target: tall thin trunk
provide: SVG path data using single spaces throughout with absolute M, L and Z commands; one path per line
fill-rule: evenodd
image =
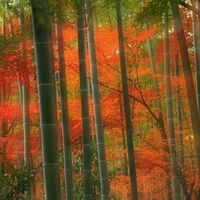
M 188 53 L 185 36 L 184 33 L 179 8 L 177 2 L 170 0 L 171 7 L 174 20 L 175 29 L 177 36 L 180 51 L 181 55 L 183 69 L 186 85 L 187 95 L 189 103 L 190 112 L 194 137 L 194 144 L 196 152 L 197 163 L 198 169 L 198 175 L 200 178 L 200 133 L 199 135 L 200 129 L 200 123 L 197 105 L 197 103 L 194 86 L 191 68 Z
M 22 34 L 23 27 L 24 23 L 24 15 L 23 17 L 24 13 L 24 9 L 22 3 L 22 1 L 20 0 L 18 0 L 19 8 L 20 8 L 19 11 L 19 22 L 20 34 Z M 18 78 L 18 86 L 19 92 L 20 102 L 23 110 L 23 100 L 22 85 L 22 81 L 20 75 Z M 12 27 L 11 35 L 14 36 L 14 32 Z M 22 45 L 23 44 L 19 44 L 22 46 L 20 47 L 22 52 L 21 54 L 23 54 Z
M 125 151 L 123 154 L 123 174 L 126 176 L 128 176 L 128 165 L 127 167 L 128 163 L 127 158 L 127 154 Z M 122 123 L 123 121 L 124 116 L 123 115 L 123 111 L 122 98 L 120 93 L 119 98 L 119 103 L 120 115 L 120 119 Z M 121 129 L 122 136 L 122 140 L 123 148 L 126 149 L 126 141 L 125 130 L 123 126 Z
M 65 183 L 66 195 L 67 199 L 73 200 L 74 198 L 73 185 L 73 175 L 72 164 L 71 145 L 70 132 L 69 121 L 68 102 L 66 78 L 65 62 L 64 51 L 63 30 L 62 24 L 60 24 L 58 19 L 57 27 L 56 25 L 57 33 L 57 38 L 58 42 L 57 43 L 58 53 L 59 73 L 60 90 L 61 104 L 61 115 L 62 125 L 63 145 L 64 160 L 65 174 Z
M 59 162 L 58 142 L 57 127 L 57 118 L 56 107 L 55 88 L 53 78 L 51 52 L 49 29 L 50 29 L 50 21 L 48 15 L 48 0 L 44 0 L 42 1 L 37 1 L 37 3 L 31 2 L 33 23 L 33 29 L 34 39 L 36 58 L 36 64 L 38 84 L 39 99 L 40 109 L 40 117 L 42 140 L 43 164 L 44 173 L 45 193 L 47 200 L 57 200 L 61 199 L 60 177 Z M 43 23 L 42 25 L 38 15 L 43 17 Z
M 23 85 L 22 87 L 23 99 L 23 117 L 24 135 L 24 160 L 26 168 L 27 178 L 27 186 L 26 197 L 29 198 L 31 197 L 31 168 L 32 160 L 31 162 L 31 157 L 30 134 L 30 121 L 29 104 L 29 91 L 28 86 Z
M 182 123 L 181 105 L 180 90 L 180 85 L 178 80 L 178 84 L 176 90 L 176 101 L 177 117 L 177 121 L 178 137 L 178 155 L 180 168 L 181 170 L 184 166 L 184 151 L 183 140 Z M 179 75 L 179 67 L 178 58 L 178 54 L 175 54 L 175 59 L 174 63 L 175 69 L 175 75 L 178 79 Z M 183 190 L 181 187 L 181 194 L 183 198 Z
M 172 173 L 172 180 L 173 192 L 174 200 L 178 200 L 181 199 L 180 190 L 180 184 L 178 174 L 178 165 L 176 153 L 176 142 L 174 128 L 173 112 L 172 101 L 171 87 L 170 68 L 170 64 L 169 45 L 169 39 L 168 20 L 168 10 L 166 10 L 164 14 L 164 58 L 165 78 L 165 83 L 166 99 L 167 119 L 168 130 L 169 140 L 170 157 Z
M 23 103 L 23 99 L 22 90 L 21 77 L 18 77 L 18 84 L 19 94 L 21 106 Z
M 123 155 L 122 162 L 121 162 L 123 165 L 122 164 L 123 168 L 122 167 L 123 174 L 124 176 L 128 176 L 128 165 L 127 152 L 124 152 Z M 119 102 L 120 116 L 120 120 L 123 125 L 124 118 L 123 107 L 122 96 L 123 95 L 119 94 Z M 124 126 L 122 126 L 121 131 L 122 141 L 122 145 L 125 151 L 127 149 L 126 140 L 125 130 Z M 128 198 L 130 194 L 131 193 L 127 192 L 126 196 L 127 200 Z
M 12 19 L 12 17 L 10 11 L 8 9 L 8 3 L 5 3 L 6 9 L 7 7 L 8 21 L 8 26 L 10 31 L 10 35 L 13 36 L 15 35 L 13 26 L 12 22 L 13 24 Z
M 131 189 L 132 199 L 136 200 L 138 199 L 137 184 L 136 175 L 135 158 L 134 154 L 133 137 L 133 129 L 131 120 L 130 109 L 128 91 L 127 77 L 126 66 L 125 53 L 123 39 L 123 31 L 121 13 L 121 4 L 119 0 L 117 0 L 116 3 L 117 26 L 118 30 L 119 52 L 120 54 L 121 78 L 122 80 L 123 98 L 124 103 L 125 121 L 126 125 L 127 145 L 128 150 L 129 168 L 129 173 L 131 185 Z
M 158 81 L 156 77 L 153 77 L 153 84 L 154 90 L 158 96 L 156 99 L 156 105 L 158 113 L 159 124 L 160 128 L 159 126 L 160 135 L 162 139 L 164 145 L 163 148 L 163 152 L 167 153 L 163 157 L 164 162 L 169 163 L 169 158 L 168 160 L 167 156 L 169 152 L 169 148 L 167 142 L 166 142 L 168 138 L 164 127 L 164 123 L 162 111 L 161 100 L 158 94 L 159 92 Z M 157 74 L 155 62 L 153 49 L 152 44 L 152 42 L 150 38 L 147 38 L 147 43 L 149 55 L 151 68 L 153 74 L 155 75 Z M 165 181 L 167 189 L 166 200 L 170 200 L 171 199 L 170 186 L 170 179 L 168 176 L 169 173 L 167 168 L 166 173 L 167 173 L 167 177 Z M 145 22 L 145 29 L 146 31 L 149 30 L 149 26 L 147 22 Z
M 182 126 L 182 122 L 181 105 L 180 89 L 180 85 L 178 80 L 178 83 L 176 91 L 177 91 L 176 93 L 176 97 L 177 101 L 176 99 L 177 115 L 177 119 L 178 135 L 178 141 L 179 157 L 179 161 L 182 167 L 184 164 L 184 156 L 183 139 Z M 175 54 L 175 63 L 174 61 L 175 69 L 175 75 L 178 79 L 179 75 L 179 67 L 178 58 L 178 54 Z
M 4 173 L 4 158 L 5 152 L 4 152 L 5 150 L 4 145 L 5 144 L 1 143 L 0 148 L 0 182 L 1 184 L 2 180 L 3 177 L 2 177 Z M 2 81 L 1 92 L 1 105 L 2 103 L 1 107 L 4 108 L 5 106 L 4 104 L 6 99 L 5 96 L 5 80 Z M 6 135 L 6 123 L 4 119 L 2 117 L 1 126 L 1 133 L 0 138 L 4 138 Z M 5 17 L 3 13 L 2 20 L 2 25 L 1 29 L 2 31 L 2 35 L 5 36 Z
M 6 101 L 5 94 L 5 79 L 2 83 L 1 92 L 1 101 L 4 108 L 5 99 Z M 5 131 L 6 128 L 5 121 L 6 120 L 2 119 L 2 132 L 1 136 L 4 137 L 5 137 L 6 133 L 6 129 Z M 5 17 L 3 14 L 2 21 L 2 34 L 4 37 L 6 33 L 5 28 Z
M 6 86 L 5 79 L 4 79 L 2 84 L 1 93 L 2 91 L 1 96 L 1 100 L 4 108 L 4 104 L 6 100 L 5 94 L 6 96 Z M 2 21 L 2 35 L 5 36 L 6 34 L 5 20 L 5 16 L 3 14 Z M 2 135 L 0 136 L 5 137 L 6 135 L 6 123 L 4 119 L 2 121 Z
M 31 163 L 32 165 L 31 156 L 30 135 L 30 117 L 29 106 L 30 102 L 29 83 L 29 79 L 28 76 L 24 82 L 24 84 L 22 87 L 22 103 L 23 117 L 24 135 L 24 162 L 26 167 L 27 179 L 27 185 L 26 198 L 31 198 L 31 187 L 32 189 L 31 182 Z M 23 29 L 24 23 L 24 9 L 21 5 L 21 0 L 19 0 L 20 10 L 19 24 L 20 28 L 20 29 L 21 34 Z M 21 42 L 21 53 L 22 59 L 26 59 L 26 46 L 24 42 Z
M 85 23 L 84 2 L 83 0 L 78 6 L 77 4 L 77 12 L 78 20 L 77 18 L 78 44 L 79 63 L 80 77 L 80 81 L 81 101 L 82 116 L 83 136 L 83 148 L 84 164 L 83 168 L 84 178 L 84 199 L 92 199 L 92 183 L 91 162 L 91 154 L 90 133 L 90 125 L 89 116 L 88 95 L 88 84 L 87 80 L 86 61 L 85 38 L 85 32 L 84 27 Z
M 147 38 L 147 43 L 149 55 L 151 68 L 153 74 L 155 75 L 157 74 L 156 69 L 155 63 L 153 50 L 152 45 L 151 39 L 149 38 Z M 162 111 L 161 100 L 158 95 L 158 97 L 156 99 L 156 105 L 158 112 L 158 117 L 160 122 L 160 126 L 163 126 L 164 128 L 163 116 Z M 158 81 L 156 77 L 153 77 L 153 83 L 154 91 L 157 93 L 159 93 Z M 166 132 L 161 129 L 161 135 L 162 139 L 166 140 L 167 138 Z M 145 29 L 146 31 L 150 29 L 149 28 L 147 22 L 145 22 Z
M 89 0 L 87 1 L 88 15 L 88 42 L 89 48 L 90 64 L 91 74 L 92 84 L 93 104 L 94 110 L 95 126 L 97 137 L 98 154 L 99 160 L 100 173 L 101 185 L 102 199 L 107 200 L 105 199 L 109 199 L 109 188 L 107 164 L 105 153 L 104 136 L 104 132 L 102 122 L 101 108 L 100 97 L 98 81 L 98 73 L 97 68 L 96 53 L 94 36 L 93 23 L 92 13 L 91 6 L 91 1 Z

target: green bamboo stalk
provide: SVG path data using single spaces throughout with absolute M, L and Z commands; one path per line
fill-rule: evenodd
M 180 168 L 183 168 L 184 166 L 184 151 L 183 140 L 182 123 L 181 105 L 180 90 L 180 85 L 178 80 L 178 84 L 176 90 L 176 103 L 177 117 L 177 121 L 178 137 L 178 151 L 179 149 L 178 156 L 179 160 Z M 175 54 L 174 62 L 175 70 L 175 75 L 178 79 L 179 75 L 179 67 L 178 58 L 178 54 Z M 181 187 L 181 195 L 183 198 L 183 190 Z
M 126 68 L 126 64 L 124 47 L 123 38 L 123 31 L 121 15 L 121 5 L 120 0 L 116 0 L 116 10 L 117 22 L 118 34 L 119 48 L 120 56 L 121 76 L 122 81 L 123 97 L 124 105 L 125 119 L 126 125 L 127 145 L 128 150 L 129 168 L 129 173 L 131 185 L 131 189 L 132 199 L 137 200 L 138 198 L 137 185 L 136 174 L 135 159 L 134 155 L 133 136 L 133 129 L 131 119 L 129 102 L 128 89 L 127 79 Z
M 36 67 L 37 71 L 38 87 L 40 110 L 40 117 L 42 140 L 43 164 L 44 173 L 45 195 L 47 200 L 60 200 L 61 198 L 60 178 L 59 163 L 58 141 L 57 128 L 57 120 L 55 91 L 53 76 L 51 53 L 52 49 L 50 45 L 50 37 L 49 33 L 50 27 L 50 22 L 48 12 L 48 2 L 49 1 L 45 0 L 34 2 L 33 0 L 31 3 L 33 23 L 33 31 L 35 48 L 36 58 Z M 39 16 L 43 17 L 43 25 L 38 17 Z
M 88 85 L 87 78 L 86 61 L 85 40 L 85 33 L 84 27 L 85 23 L 84 2 L 85 1 L 81 1 L 77 6 L 77 12 L 78 20 L 77 18 L 78 44 L 79 65 L 80 77 L 80 82 L 81 102 L 82 117 L 83 135 L 83 157 L 84 163 L 83 167 L 84 179 L 84 199 L 92 199 L 92 183 L 91 162 L 91 154 L 90 133 L 90 125 L 89 116 L 88 95 Z
M 191 118 L 193 131 L 194 137 L 194 144 L 196 152 L 196 156 L 198 169 L 198 175 L 200 178 L 200 133 L 199 135 L 200 129 L 200 123 L 197 105 L 197 103 L 194 86 L 191 68 L 188 53 L 185 36 L 184 33 L 179 8 L 177 2 L 170 0 L 171 7 L 174 20 L 175 29 L 177 36 L 180 51 L 181 55 L 183 69 L 186 85 L 187 94 L 189 105 Z
M 177 120 L 178 136 L 178 141 L 179 157 L 179 161 L 182 167 L 183 167 L 184 163 L 184 148 L 183 143 L 182 122 L 181 105 L 180 88 L 180 86 L 179 81 L 177 86 L 176 93 L 176 97 L 177 101 L 176 99 L 177 116 Z M 178 79 L 179 75 L 179 67 L 178 58 L 178 54 L 175 54 L 175 59 L 174 63 L 175 69 L 175 75 Z
M 126 176 L 128 176 L 128 165 L 127 167 L 128 163 L 127 158 L 127 153 L 125 153 L 127 152 L 123 153 L 123 174 Z M 123 111 L 122 98 L 120 93 L 119 98 L 119 103 L 120 115 L 120 119 L 122 123 L 124 119 L 122 118 L 124 118 L 123 113 Z M 123 126 L 121 130 L 123 141 L 122 139 L 123 148 L 126 149 L 126 141 L 125 130 Z
M 71 149 L 71 142 L 70 135 L 69 120 L 68 103 L 66 77 L 65 62 L 64 51 L 63 30 L 62 24 L 59 23 L 59 20 L 56 27 L 57 35 L 57 41 L 58 39 L 57 45 L 58 53 L 59 73 L 60 90 L 61 104 L 61 115 L 62 125 L 63 145 L 64 160 L 65 174 L 65 185 L 66 195 L 67 199 L 74 200 L 73 181 L 72 158 Z
M 151 69 L 153 74 L 156 75 L 157 73 L 155 64 L 154 55 L 153 51 L 152 42 L 150 38 L 147 38 L 147 42 L 148 50 L 149 54 L 150 62 Z M 156 105 L 158 112 L 158 117 L 160 122 L 160 126 L 162 127 L 164 126 L 163 117 L 162 111 L 161 100 L 158 96 L 156 99 Z M 154 91 L 157 93 L 159 93 L 158 81 L 156 77 L 153 77 L 153 83 Z M 165 133 L 164 129 L 161 129 L 161 135 L 162 139 L 166 140 L 167 138 L 166 131 Z M 146 31 L 149 30 L 149 27 L 147 22 L 145 22 L 145 29 Z
M 30 134 L 30 121 L 29 104 L 29 90 L 26 85 L 25 87 L 23 84 L 22 88 L 23 98 L 23 117 L 24 135 L 24 160 L 26 168 L 27 178 L 27 185 L 26 198 L 30 198 L 31 196 L 31 168 L 32 160 L 31 162 L 31 157 Z
M 1 144 L 0 149 L 0 182 L 2 182 L 2 177 L 4 173 L 4 150 L 5 152 L 4 144 Z M 3 80 L 1 88 L 1 98 L 2 108 L 6 107 L 5 106 L 4 104 L 6 99 L 5 96 L 5 80 Z M 6 123 L 4 119 L 2 119 L 1 124 L 1 138 L 4 138 L 6 135 Z M 5 35 L 5 16 L 3 13 L 2 20 L 2 35 Z
M 29 78 L 27 77 L 23 86 L 22 87 L 22 104 L 23 116 L 24 136 L 24 162 L 26 167 L 27 179 L 27 190 L 25 194 L 26 198 L 29 199 L 33 197 L 33 190 L 31 193 L 31 188 L 33 188 L 31 185 L 31 165 L 32 163 L 31 158 L 31 154 L 30 135 L 30 111 L 29 106 L 30 102 L 29 83 Z M 20 31 L 22 34 L 22 30 L 24 25 L 24 9 L 21 4 L 22 3 L 21 0 L 18 1 L 20 8 L 20 12 L 19 21 Z M 26 59 L 26 46 L 24 42 L 22 42 L 21 45 L 21 54 L 22 58 Z
M 23 17 L 24 13 L 22 6 L 22 4 L 21 0 L 18 0 L 19 8 L 20 8 L 19 11 L 19 19 L 20 33 L 22 33 L 22 22 L 20 22 Z M 22 89 L 22 85 L 21 81 L 22 83 L 21 77 L 18 77 L 18 86 L 19 92 L 20 102 L 23 110 L 23 96 Z M 11 21 L 9 18 L 9 23 L 11 23 L 11 25 L 9 25 L 11 31 L 11 35 L 14 36 L 14 32 Z M 7 8 L 7 3 L 6 6 Z M 10 19 L 10 16 L 9 17 Z
M 8 3 L 5 3 L 5 6 L 7 10 L 8 18 L 8 26 L 10 31 L 10 35 L 13 36 L 15 35 L 13 26 L 12 22 L 12 18 L 9 10 L 8 9 Z
M 166 142 L 168 138 L 165 130 L 163 116 L 162 111 L 161 100 L 159 96 L 156 99 L 156 105 L 158 113 L 159 124 L 160 128 L 159 129 L 161 137 L 163 141 L 163 152 L 167 153 L 163 157 L 164 162 L 169 163 L 170 166 L 169 160 L 167 157 L 167 156 L 169 153 L 169 148 L 167 143 Z M 152 42 L 150 38 L 147 38 L 148 54 L 149 52 L 150 63 L 151 69 L 153 74 L 156 75 L 157 73 L 155 62 L 153 49 L 152 44 Z M 167 177 L 165 181 L 167 190 L 168 191 L 166 195 L 166 200 L 170 200 L 171 199 L 170 184 L 170 178 L 168 178 L 169 172 L 168 167 L 166 170 Z M 158 81 L 156 77 L 153 77 L 153 83 L 154 91 L 157 93 L 159 93 Z M 146 20 L 145 25 L 145 30 L 147 31 L 149 30 L 149 26 Z
M 19 94 L 21 106 L 23 103 L 23 99 L 22 90 L 21 77 L 18 77 L 18 84 Z
M 100 172 L 100 176 L 102 199 L 105 200 L 109 199 L 109 187 L 108 174 L 107 163 L 105 154 L 105 152 L 104 131 L 102 121 L 101 107 L 100 98 L 99 87 L 98 80 L 98 76 L 97 63 L 96 56 L 95 41 L 94 37 L 93 20 L 92 14 L 91 1 L 89 0 L 87 2 L 88 13 L 87 18 L 88 16 L 87 22 L 88 20 L 88 43 L 89 47 L 90 65 L 92 84 L 93 104 L 94 111 L 95 125 L 96 132 L 97 136 L 97 141 L 98 153 Z
M 178 165 L 176 153 L 176 142 L 174 130 L 173 110 L 172 103 L 171 84 L 170 69 L 170 65 L 169 46 L 169 38 L 168 19 L 168 10 L 166 10 L 164 14 L 164 59 L 165 79 L 165 83 L 166 99 L 167 119 L 168 131 L 169 139 L 170 159 L 171 163 L 172 179 L 172 183 L 174 200 L 178 200 L 181 199 L 180 190 L 180 184 L 178 174 Z
M 22 4 L 21 0 L 18 0 L 19 8 L 20 6 L 19 13 L 19 19 L 20 33 L 22 33 L 22 31 L 23 27 L 22 29 L 23 24 L 21 23 L 24 23 L 24 18 L 23 14 L 24 16 L 24 12 L 23 8 L 24 9 L 21 5 Z M 18 77 L 18 86 L 19 92 L 20 102 L 22 106 L 22 110 L 23 108 L 23 97 L 22 88 L 21 77 Z M 14 36 L 14 31 L 12 31 L 12 36 Z M 22 47 L 21 49 L 22 53 L 23 53 Z

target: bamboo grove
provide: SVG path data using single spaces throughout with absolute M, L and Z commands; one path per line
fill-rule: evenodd
M 70 0 L 1 0 L 0 19 L 1 23 L 0 32 L 0 122 L 0 199 L 55 200 L 99 200 L 117 199 L 148 200 L 200 200 L 200 113 L 200 1 L 165 0 L 161 1 L 155 0 L 138 1 L 134 0 Z

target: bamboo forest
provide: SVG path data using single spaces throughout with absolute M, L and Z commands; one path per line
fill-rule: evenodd
M 200 0 L 0 0 L 0 189 L 0 200 L 200 200 Z

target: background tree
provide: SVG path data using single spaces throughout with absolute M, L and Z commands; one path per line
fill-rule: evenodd
M 84 181 L 84 199 L 92 199 L 92 183 L 91 164 L 91 150 L 90 137 L 91 139 L 90 132 L 90 120 L 89 116 L 88 95 L 88 83 L 87 78 L 86 63 L 86 59 L 85 38 L 85 31 L 84 27 L 85 23 L 85 18 L 84 1 L 80 1 L 77 5 L 77 14 L 78 18 L 77 20 L 78 42 L 78 50 L 79 60 L 80 82 L 81 104 L 82 121 L 83 141 L 83 157 L 84 163 L 83 167 Z
M 117 25 L 118 30 L 119 50 L 120 60 L 121 70 L 121 74 L 123 93 L 124 109 L 126 126 L 127 144 L 128 151 L 129 167 L 129 173 L 131 184 L 131 191 L 132 199 L 138 199 L 137 186 L 136 175 L 135 158 L 134 153 L 133 138 L 132 133 L 133 135 L 133 131 L 131 119 L 129 102 L 128 89 L 127 81 L 126 68 L 126 64 L 124 48 L 123 41 L 123 30 L 122 26 L 121 9 L 120 1 L 117 1 L 116 4 Z
M 72 163 L 71 142 L 70 132 L 69 121 L 68 102 L 67 91 L 65 63 L 64 50 L 63 29 L 60 19 L 58 18 L 56 29 L 57 33 L 57 40 L 58 55 L 59 73 L 60 93 L 61 103 L 62 127 L 63 143 L 63 147 L 65 171 L 65 183 L 66 195 L 67 199 L 71 199 L 73 200 L 74 196 L 73 185 L 73 174 Z
M 94 112 L 95 126 L 97 142 L 99 163 L 100 170 L 101 184 L 102 198 L 105 199 L 109 199 L 109 183 L 108 176 L 107 163 L 105 155 L 104 134 L 103 124 L 102 121 L 101 106 L 99 89 L 98 78 L 97 64 L 96 55 L 96 51 L 94 35 L 93 24 L 92 9 L 90 0 L 88 0 L 87 3 L 87 10 L 88 32 L 88 43 L 90 60 L 91 80 L 92 88 L 93 106 Z
M 22 104 L 23 116 L 24 136 L 24 161 L 26 166 L 27 178 L 27 185 L 26 198 L 30 198 L 34 197 L 34 189 L 33 178 L 31 175 L 32 164 L 31 157 L 30 135 L 30 97 L 29 88 L 30 84 L 29 81 L 29 77 L 27 77 L 27 78 L 23 80 L 22 93 Z M 20 14 L 19 21 L 19 25 L 21 34 L 23 33 L 24 21 L 24 9 L 21 1 L 19 0 L 20 10 L 19 9 Z M 24 61 L 27 65 L 26 56 L 26 47 L 25 42 L 21 42 L 21 44 L 20 46 L 22 59 L 24 59 Z M 31 180 L 32 178 L 32 182 Z
M 180 51 L 183 67 L 184 77 L 185 75 L 186 86 L 189 104 L 193 130 L 194 134 L 194 142 L 196 151 L 196 155 L 198 166 L 199 175 L 200 173 L 200 155 L 199 157 L 200 147 L 199 142 L 200 138 L 198 133 L 200 130 L 200 125 L 196 99 L 193 81 L 188 53 L 186 43 L 185 37 L 182 25 L 182 23 L 178 6 L 178 4 L 174 2 L 170 1 L 173 16 L 174 20 L 175 31 L 176 31 L 178 41 L 179 45 Z
M 170 155 L 171 166 L 172 170 L 172 181 L 173 193 L 174 199 L 181 199 L 180 192 L 180 186 L 179 177 L 178 166 L 176 148 L 176 141 L 174 129 L 173 110 L 172 104 L 171 85 L 170 63 L 169 52 L 169 37 L 168 18 L 168 10 L 166 10 L 164 14 L 164 57 L 165 77 L 165 83 L 166 99 L 167 119 L 169 143 Z

